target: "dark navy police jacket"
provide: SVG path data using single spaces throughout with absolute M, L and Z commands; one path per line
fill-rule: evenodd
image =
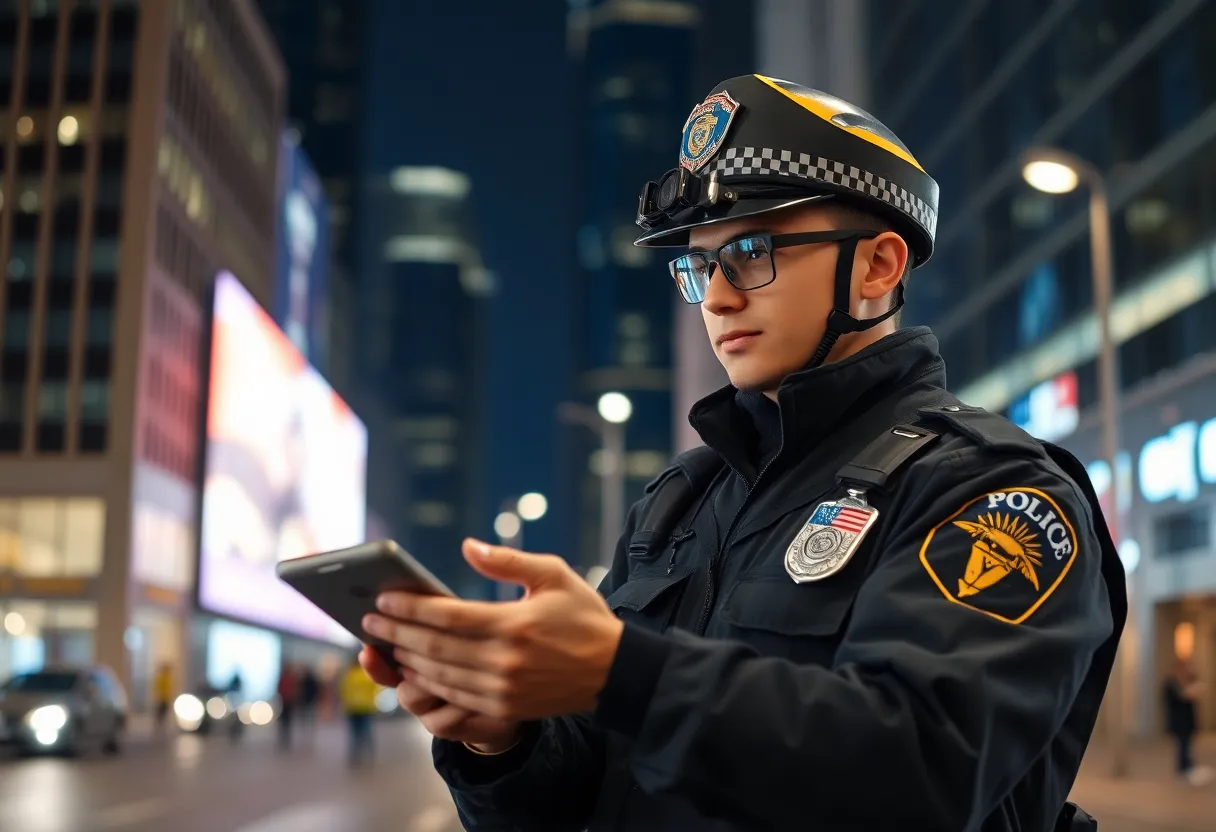
M 601 591 L 626 628 L 597 711 L 528 724 L 524 742 L 497 758 L 474 755 L 457 743 L 435 740 L 433 757 L 469 830 L 600 830 L 717 832 L 727 830 L 1051 830 L 1071 788 L 1111 669 L 1094 657 L 1122 625 L 1123 587 L 1106 583 L 1091 503 L 1036 442 L 1001 417 L 963 406 L 949 396 L 935 338 L 924 328 L 895 333 L 848 359 L 788 377 L 775 404 L 727 387 L 696 404 L 689 420 L 726 463 L 702 501 L 694 500 L 672 541 L 634 540 L 645 499 L 633 508 Z M 884 490 L 866 495 L 881 512 L 861 547 L 840 571 L 820 581 L 796 584 L 785 571 L 785 552 L 819 503 L 844 496 L 835 474 L 882 432 L 907 422 L 927 425 L 941 437 L 903 467 Z

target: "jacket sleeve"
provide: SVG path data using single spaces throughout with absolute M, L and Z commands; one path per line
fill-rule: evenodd
M 438 739 L 432 741 L 434 767 L 447 784 L 466 830 L 492 830 L 496 832 L 545 830 L 549 832 L 585 830 L 599 793 L 605 767 L 606 741 L 603 729 L 595 725 L 591 714 L 578 714 L 525 724 L 523 740 L 512 750 L 502 755 L 482 756 L 472 753 L 460 743 Z M 626 518 L 625 532 L 618 542 L 612 567 L 598 588 L 605 597 L 623 583 L 628 573 L 627 546 L 640 506 L 635 504 Z
M 852 613 L 832 667 L 804 666 L 779 658 L 761 657 L 747 645 L 674 631 L 659 636 L 628 625 L 596 713 L 598 723 L 635 739 L 631 769 L 641 788 L 650 793 L 677 795 L 705 814 L 751 828 L 803 828 L 809 816 L 826 828 L 889 829 L 896 815 L 900 829 L 976 830 L 1055 737 L 1078 696 L 1094 655 L 1113 630 L 1109 599 L 1100 570 L 1102 554 L 1085 497 L 1043 457 L 984 457 L 968 448 L 911 465 L 875 544 L 877 562 L 853 600 Z

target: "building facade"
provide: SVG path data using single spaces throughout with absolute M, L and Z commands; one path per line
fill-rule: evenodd
M 1213 516 L 1216 504 L 1216 356 L 1209 353 L 1174 371 L 1131 389 L 1123 402 L 1120 447 L 1124 449 L 1117 460 L 1116 493 L 1122 554 L 1128 573 L 1131 612 L 1125 638 L 1124 682 L 1130 691 L 1127 717 L 1135 733 L 1146 734 L 1164 729 L 1160 686 L 1178 655 L 1190 660 L 1202 679 L 1216 678 L 1216 548 L 1213 537 Z M 1087 463 L 1093 483 L 1110 511 L 1111 467 L 1101 459 L 1100 422 L 1092 412 L 1079 422 L 1077 431 L 1060 441 Z M 1216 730 L 1216 694 L 1208 685 L 1198 703 L 1199 730 Z M 1209 249 L 1208 276 L 1216 276 L 1212 266 L 1216 250 Z
M 354 340 L 357 336 L 356 322 L 359 191 L 363 174 L 362 118 L 367 66 L 364 33 L 368 15 L 368 0 L 325 0 L 305 3 L 298 0 L 256 0 L 275 40 L 291 77 L 285 104 L 288 122 L 320 178 L 328 204 L 328 216 L 323 220 L 330 233 L 329 265 L 331 269 L 326 294 L 330 312 L 326 328 L 330 345 L 323 368 L 337 390 L 348 399 L 354 394 Z
M 4 270 L 0 292 L 0 529 L 0 675 L 47 662 L 92 660 L 110 664 L 129 682 L 136 706 L 146 701 L 148 678 L 156 663 L 170 660 L 186 676 L 194 569 L 206 296 L 217 270 L 229 268 L 268 306 L 275 255 L 276 160 L 283 110 L 285 71 L 267 31 L 249 0 L 180 0 L 140 3 L 127 0 L 25 0 L 0 6 L 0 261 Z
M 1208 45 L 1216 28 L 1216 4 L 1203 0 L 1155 4 L 1104 0 L 1005 2 L 982 0 L 947 5 L 896 0 L 761 0 L 756 7 L 757 70 L 802 82 L 859 103 L 895 131 L 941 186 L 941 215 L 934 258 L 911 277 L 904 322 L 933 326 L 948 362 L 952 389 L 968 402 L 1004 413 L 1036 434 L 1071 447 L 1088 465 L 1098 490 L 1113 479 L 1108 466 L 1097 459 L 1097 324 L 1093 312 L 1086 192 L 1054 197 L 1034 191 L 1021 181 L 1022 154 L 1033 147 L 1056 147 L 1079 155 L 1103 173 L 1110 195 L 1115 271 L 1113 322 L 1124 401 L 1122 454 L 1117 483 L 1133 607 L 1121 674 L 1129 694 L 1121 725 L 1140 735 L 1160 729 L 1160 684 L 1176 653 L 1192 656 L 1209 679 L 1216 670 L 1216 636 L 1204 458 L 1205 397 L 1212 396 L 1204 368 L 1216 346 L 1216 330 L 1207 324 L 1216 308 L 1216 280 L 1210 263 L 1216 215 L 1210 187 L 1216 163 L 1216 78 Z M 720 379 L 692 312 L 688 312 L 676 352 L 681 402 L 673 414 L 679 432 L 688 405 Z M 1176 467 L 1161 462 L 1165 448 L 1180 455 Z M 1206 725 L 1216 718 L 1216 704 L 1204 703 Z M 680 446 L 696 444 L 695 434 L 685 430 Z
M 970 403 L 1001 412 L 1077 451 L 1087 463 L 1096 459 L 1097 323 L 1094 319 L 1086 188 L 1064 197 L 1035 192 L 1021 180 L 1022 155 L 1035 146 L 1072 151 L 1100 171 L 1109 191 L 1114 252 L 1113 330 L 1118 347 L 1119 382 L 1125 398 L 1124 462 L 1120 467 L 1123 542 L 1134 610 L 1124 641 L 1123 677 L 1131 694 L 1121 723 L 1137 734 L 1158 729 L 1161 678 L 1177 650 L 1197 657 L 1210 675 L 1216 643 L 1211 611 L 1216 603 L 1202 489 L 1165 487 L 1204 467 L 1186 424 L 1205 425 L 1209 381 L 1192 372 L 1216 347 L 1216 330 L 1209 324 L 1216 306 L 1210 249 L 1216 229 L 1216 207 L 1209 184 L 1216 173 L 1216 59 L 1208 47 L 1216 27 L 1216 3 L 1200 0 L 1154 3 L 1090 0 L 933 4 L 870 0 L 867 38 L 873 113 L 899 135 L 941 186 L 941 215 L 934 258 L 911 278 L 905 322 L 932 324 L 948 363 L 953 390 Z M 1095 485 L 1112 481 L 1108 465 L 1090 466 Z M 1161 463 L 1163 448 L 1178 448 L 1178 468 Z

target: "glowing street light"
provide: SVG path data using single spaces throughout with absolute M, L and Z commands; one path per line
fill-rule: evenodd
M 580 424 L 596 432 L 601 439 L 603 465 L 599 473 L 601 484 L 601 522 L 599 550 L 599 562 L 610 563 L 625 520 L 625 424 L 632 416 L 632 401 L 622 392 L 611 391 L 600 395 L 595 410 L 581 404 L 569 402 L 561 403 L 558 416 L 565 422 Z
M 1076 169 L 1063 162 L 1047 159 L 1034 159 L 1026 163 L 1023 168 L 1023 177 L 1025 181 L 1037 190 L 1050 194 L 1065 194 L 1075 190 L 1079 183 L 1080 178 Z
M 4 618 L 4 628 L 7 633 L 13 636 L 20 636 L 24 634 L 26 629 L 26 623 L 24 618 L 20 613 L 14 612 L 10 612 Z
M 520 533 L 522 529 L 522 521 L 519 515 L 514 512 L 504 511 L 498 514 L 494 521 L 494 530 L 496 535 L 505 542 L 514 540 Z
M 530 492 L 521 496 L 517 503 L 516 512 L 522 520 L 530 522 L 541 519 L 547 512 L 548 504 L 545 496 L 537 492 Z
M 598 414 L 606 421 L 613 424 L 623 424 L 632 416 L 632 402 L 625 394 L 618 392 L 607 392 L 600 396 L 597 405 Z

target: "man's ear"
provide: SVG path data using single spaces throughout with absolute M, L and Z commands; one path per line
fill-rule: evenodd
M 864 267 L 859 288 L 860 297 L 864 300 L 878 299 L 893 291 L 905 274 L 909 259 L 909 249 L 905 240 L 898 233 L 887 231 L 869 240 L 863 240 L 858 247 L 856 256 Z

